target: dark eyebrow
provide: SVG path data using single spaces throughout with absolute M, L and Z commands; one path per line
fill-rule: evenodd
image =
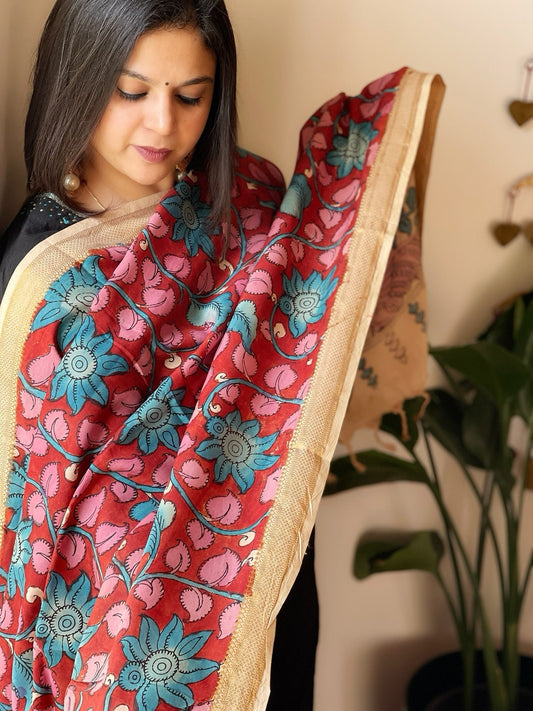
M 184 82 L 179 86 L 182 87 L 207 83 L 214 83 L 213 78 L 207 75 L 193 78 Z M 131 70 L 124 68 L 120 74 L 134 78 L 149 84 L 153 83 L 151 80 L 143 75 Z

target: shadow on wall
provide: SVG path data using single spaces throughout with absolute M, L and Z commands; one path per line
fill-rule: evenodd
M 16 0 L 3 0 L 0 10 L 0 181 L 0 232 L 4 230 L 20 206 L 25 196 L 25 174 L 23 154 L 24 121 L 30 87 L 30 75 L 38 40 L 47 16 L 53 4 L 52 0 L 41 0 L 37 3 L 21 3 Z

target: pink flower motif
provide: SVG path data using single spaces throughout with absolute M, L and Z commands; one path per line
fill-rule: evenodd
M 288 389 L 298 380 L 298 373 L 288 364 L 275 366 L 266 371 L 264 378 L 266 385 L 273 389 L 279 395 L 281 395 L 283 391 Z
M 259 253 L 263 248 L 268 238 L 267 234 L 258 232 L 248 237 L 246 243 L 246 252 L 247 256 L 251 256 Z
M 219 632 L 217 636 L 218 639 L 224 639 L 230 636 L 235 628 L 240 610 L 240 603 L 235 602 L 232 603 L 224 609 L 219 618 Z
M 114 414 L 121 417 L 127 417 L 134 413 L 140 405 L 142 401 L 142 395 L 140 390 L 136 387 L 126 390 L 118 390 L 114 391 L 111 401 L 111 409 Z
M 123 630 L 127 630 L 129 626 L 131 618 L 131 612 L 129 607 L 123 600 L 112 605 L 104 617 L 107 626 L 107 630 L 110 637 L 114 638 L 120 634 Z
M 40 482 L 46 496 L 49 499 L 53 498 L 57 493 L 59 488 L 59 483 L 60 481 L 58 467 L 57 463 L 49 463 L 43 468 L 40 477 Z
M 258 229 L 261 224 L 262 214 L 263 216 L 263 210 L 256 208 L 244 208 L 239 211 L 239 215 L 244 228 L 247 231 L 252 231 Z
M 137 569 L 143 557 L 143 548 L 138 548 L 127 556 L 125 563 L 126 569 L 131 576 L 135 575 Z
M 172 288 L 165 289 L 161 289 L 154 287 L 150 287 L 142 290 L 142 297 L 147 308 L 151 313 L 157 316 L 167 316 L 171 311 L 175 304 L 176 299 L 175 294 Z
M 20 388 L 19 395 L 22 406 L 22 414 L 25 419 L 33 419 L 39 416 L 42 407 L 43 401 L 27 391 Z
M 319 216 L 326 229 L 330 229 L 337 226 L 343 217 L 341 212 L 323 208 L 319 212 Z
M 333 121 L 331 113 L 329 110 L 324 110 L 320 118 L 318 123 L 318 127 L 328 127 L 333 125 Z M 335 101 L 337 100 L 336 98 Z
M 60 356 L 54 346 L 50 346 L 47 353 L 32 360 L 30 362 L 27 367 L 27 371 L 28 377 L 32 385 L 37 386 L 45 384 L 55 371 L 56 368 L 60 361 Z
M 179 330 L 175 324 L 165 323 L 161 325 L 160 333 L 160 337 L 161 341 L 165 346 L 175 348 L 179 346 L 183 340 L 183 334 L 181 330 Z
M 292 239 L 290 243 L 291 252 L 293 253 L 294 261 L 298 262 L 302 261 L 305 257 L 305 246 L 300 240 Z
M 82 535 L 75 532 L 68 532 L 63 534 L 58 538 L 57 547 L 57 551 L 60 557 L 66 561 L 68 570 L 76 568 L 84 558 L 86 554 L 86 544 Z
M 167 550 L 163 557 L 165 565 L 174 573 L 179 572 L 186 572 L 190 566 L 191 562 L 191 555 L 186 545 L 183 541 L 179 541 L 177 545 Z
M 316 332 L 312 332 L 307 334 L 299 340 L 296 346 L 295 351 L 295 355 L 299 356 L 303 356 L 308 353 L 312 351 L 315 347 L 318 341 L 318 336 Z
M 119 544 L 128 532 L 128 526 L 125 524 L 121 525 L 117 525 L 107 522 L 99 525 L 96 530 L 95 539 L 95 545 L 98 552 L 101 555 L 107 552 Z
M 164 256 L 163 263 L 167 271 L 185 280 L 189 275 L 191 271 L 191 266 L 190 261 L 187 257 L 174 255 L 175 254 L 168 254 Z
M 53 696 L 57 698 L 59 691 L 59 687 L 55 677 L 54 672 L 49 668 L 44 666 L 39 669 L 39 686 L 50 689 Z
M 290 416 L 283 424 L 281 428 L 281 433 L 290 432 L 294 431 L 298 423 L 299 419 L 300 411 L 297 411 Z
M 83 528 L 91 528 L 95 526 L 100 512 L 105 501 L 106 495 L 106 491 L 104 487 L 100 492 L 85 497 L 74 507 L 74 517 L 78 523 Z
M 10 602 L 8 600 L 4 600 L 0 608 L 0 629 L 4 630 L 8 630 L 11 626 L 13 622 L 14 618 L 13 610 L 12 610 Z M 5 665 L 5 657 L 3 662 Z M 4 654 L 2 653 L 0 647 L 0 653 Z
M 117 315 L 117 320 L 119 327 L 118 336 L 122 339 L 131 342 L 141 339 L 145 332 L 147 325 L 145 320 L 140 317 L 138 313 L 129 307 L 125 306 L 118 310 Z
M 146 611 L 147 610 L 151 609 L 162 599 L 164 591 L 162 581 L 158 578 L 153 578 L 149 580 L 144 580 L 135 585 L 133 589 L 134 597 L 144 603 Z
M 192 458 L 185 461 L 182 465 L 179 471 L 179 475 L 183 478 L 184 483 L 190 488 L 198 490 L 206 486 L 209 480 L 209 471 L 205 470 L 197 460 Z
M 185 432 L 181 441 L 180 447 L 177 453 L 181 454 L 195 446 L 196 442 L 190 435 L 188 432 Z
M 41 526 L 44 522 L 46 518 L 46 506 L 42 494 L 38 491 L 34 491 L 28 498 L 27 507 L 28 513 L 28 517 L 34 521 L 37 526 Z
M 391 72 L 377 79 L 370 84 L 367 88 L 370 95 L 375 95 L 386 89 L 394 75 L 395 74 Z
M 368 120 L 374 117 L 378 109 L 378 103 L 377 99 L 367 103 L 363 103 L 360 108 L 360 111 L 363 118 Z
M 40 575 L 44 575 L 49 571 L 51 558 L 52 557 L 53 549 L 52 545 L 44 539 L 36 539 L 32 546 L 32 559 L 31 557 L 32 566 L 36 573 Z
M 202 524 L 199 520 L 193 519 L 186 524 L 186 529 L 195 550 L 204 550 L 209 548 L 214 543 L 215 537 L 213 532 Z
M 159 269 L 155 263 L 151 258 L 145 258 L 142 263 L 142 272 L 143 282 L 145 287 L 156 287 L 160 286 L 162 279 L 162 275 Z
M 254 415 L 258 418 L 275 415 L 279 412 L 281 405 L 278 401 L 261 393 L 257 393 L 251 400 L 251 409 Z
M 271 295 L 273 290 L 272 276 L 265 270 L 259 269 L 253 272 L 246 286 L 246 293 L 254 295 L 259 295 L 264 294 Z
M 187 358 L 184 362 L 180 367 L 180 371 L 185 379 L 193 375 L 197 372 L 199 368 L 199 364 L 197 358 Z
M 332 199 L 335 202 L 341 205 L 346 205 L 352 203 L 356 198 L 360 188 L 360 181 L 361 180 L 357 179 L 339 189 L 333 194 Z
M 328 166 L 325 161 L 320 161 L 317 168 L 317 172 L 318 178 L 320 185 L 326 187 L 330 185 L 333 181 L 333 177 Z
M 108 471 L 111 471 L 123 474 L 128 477 L 135 477 L 141 475 L 144 469 L 144 463 L 142 459 L 135 454 L 134 456 L 125 458 L 114 458 L 109 461 L 107 467 Z
M 90 684 L 89 690 L 89 694 L 93 695 L 101 688 L 104 686 L 107 676 L 109 655 L 105 653 L 92 654 L 87 661 L 83 678 L 83 682 Z
M 230 549 L 226 548 L 224 553 L 212 557 L 200 565 L 198 572 L 198 576 L 202 582 L 211 586 L 226 587 L 234 581 L 241 569 L 242 565 L 242 561 L 236 552 Z
M 126 284 L 131 284 L 135 282 L 138 274 L 138 262 L 135 253 L 131 250 L 127 250 L 122 257 L 113 274 L 112 279 L 114 281 L 121 281 Z
M 308 222 L 305 226 L 304 231 L 306 236 L 312 244 L 313 243 L 318 244 L 322 242 L 324 238 L 324 234 L 318 225 L 312 222 Z
M 240 396 L 241 392 L 240 388 L 237 384 L 233 383 L 222 389 L 219 393 L 220 398 L 224 400 L 227 404 L 233 404 L 237 401 Z
M 170 474 L 172 470 L 173 463 L 175 458 L 174 455 L 169 454 L 165 454 L 161 463 L 156 466 L 152 474 L 152 481 L 157 485 L 162 486 L 166 486 L 168 483 L 170 478 Z
M 120 576 L 116 573 L 116 569 L 113 565 L 109 565 L 106 570 L 104 575 L 104 579 L 101 586 L 100 591 L 100 597 L 104 598 L 108 597 L 113 593 L 117 586 L 120 580 Z
M 277 469 L 276 471 L 269 475 L 266 481 L 263 489 L 260 496 L 260 503 L 265 504 L 269 502 L 274 500 L 275 494 L 276 493 L 280 475 L 281 475 L 281 469 Z
M 78 445 L 82 451 L 90 450 L 100 447 L 105 443 L 109 436 L 109 430 L 107 426 L 100 422 L 94 422 L 91 416 L 89 416 L 81 421 L 77 429 L 77 441 Z
M 58 409 L 49 411 L 44 418 L 43 424 L 46 431 L 56 440 L 60 442 L 66 440 L 68 437 L 70 429 L 63 410 Z
M 149 375 L 151 371 L 153 363 L 152 355 L 148 346 L 144 345 L 141 349 L 140 355 L 138 360 L 134 364 L 134 369 L 138 372 L 143 376 Z
M 211 520 L 217 521 L 223 525 L 233 525 L 240 517 L 242 513 L 242 505 L 237 496 L 228 490 L 225 496 L 219 496 L 210 498 L 206 504 L 206 510 Z
M 328 147 L 328 143 L 323 133 L 318 131 L 314 135 L 311 141 L 311 146 L 316 149 L 321 150 L 326 150 Z
M 108 287 L 104 285 L 98 292 L 94 297 L 91 303 L 90 310 L 91 313 L 97 313 L 105 309 L 108 304 L 110 299 L 110 295 Z
M 16 425 L 15 432 L 16 446 L 26 452 L 39 456 L 45 456 L 49 449 L 48 444 L 42 434 L 38 431 L 36 427 L 31 427 L 26 429 L 19 425 Z
M 180 595 L 180 601 L 183 607 L 189 615 L 189 622 L 196 622 L 205 618 L 209 613 L 213 606 L 213 600 L 210 595 L 195 588 L 185 588 Z
M 158 239 L 165 237 L 170 231 L 170 227 L 165 221 L 162 215 L 156 210 L 148 222 L 148 227 L 152 236 Z
M 200 294 L 204 294 L 209 292 L 214 289 L 215 283 L 212 266 L 208 261 L 205 266 L 198 276 L 197 285 L 197 292 Z
M 258 368 L 257 360 L 254 355 L 251 354 L 246 351 L 243 344 L 239 343 L 235 348 L 232 355 L 232 360 L 235 367 L 248 378 L 253 378 L 257 372 Z
M 319 262 L 329 269 L 336 261 L 338 257 L 339 252 L 339 248 L 338 247 L 325 251 L 320 254 L 319 258 Z

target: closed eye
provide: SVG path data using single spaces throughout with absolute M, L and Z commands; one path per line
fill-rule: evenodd
M 117 91 L 120 97 L 128 101 L 137 101 L 146 96 L 146 92 L 138 93 L 129 93 L 125 92 L 119 88 L 117 86 Z
M 181 95 L 178 95 L 178 97 L 179 101 L 186 105 L 193 106 L 194 106 L 198 105 L 201 99 L 201 97 L 189 97 Z

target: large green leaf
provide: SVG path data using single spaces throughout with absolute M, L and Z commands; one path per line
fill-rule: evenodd
M 488 341 L 483 341 L 463 346 L 444 348 L 432 348 L 430 352 L 440 365 L 446 368 L 451 368 L 465 377 L 477 388 L 483 392 L 501 408 L 509 399 L 515 397 L 518 393 L 530 380 L 530 370 L 518 357 L 496 343 Z
M 358 463 L 362 469 L 355 468 L 350 457 L 344 457 L 333 460 L 330 467 L 330 476 L 326 485 L 325 495 L 332 494 L 353 488 L 381 483 L 388 483 L 400 481 L 410 481 L 424 483 L 428 483 L 428 478 L 424 468 L 415 462 L 396 457 L 376 450 L 367 450 L 356 453 Z
M 516 339 L 514 349 L 515 353 L 527 366 L 530 370 L 531 375 L 533 376 L 533 302 L 530 302 L 523 314 L 516 332 Z M 528 424 L 533 418 L 533 378 L 531 378 L 529 383 L 520 390 L 518 401 L 518 412 Z
M 466 447 L 463 438 L 463 421 L 465 410 L 464 403 L 443 389 L 436 388 L 429 391 L 431 400 L 426 409 L 422 420 L 425 428 L 449 452 L 460 462 L 466 465 L 481 468 L 483 465 L 480 459 Z
M 391 534 L 388 538 L 362 539 L 357 546 L 354 559 L 353 572 L 356 578 L 363 579 L 375 573 L 405 570 L 416 570 L 425 571 L 437 575 L 439 563 L 444 553 L 444 546 L 438 532 L 426 530 L 410 534 Z

